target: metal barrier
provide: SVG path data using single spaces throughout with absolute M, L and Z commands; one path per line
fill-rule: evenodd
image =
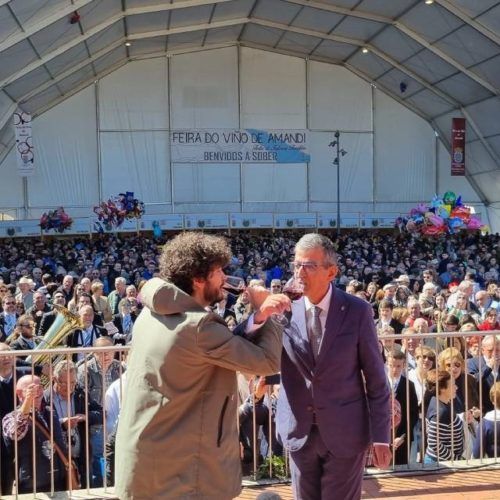
M 2 408 L 4 442 L 0 451 L 1 486 L 3 495 L 46 491 L 51 494 L 62 489 L 72 491 L 76 485 L 67 484 L 61 469 L 64 464 L 56 447 L 75 461 L 81 474 L 81 489 L 90 495 L 93 488 L 102 488 L 104 494 L 113 496 L 113 441 L 112 437 L 124 387 L 125 361 L 129 346 L 0 352 L 0 374 L 4 383 L 9 379 L 6 359 L 10 361 L 12 389 L 10 411 Z M 401 421 L 406 429 L 405 436 L 401 435 L 393 412 L 392 438 L 393 460 L 389 473 L 413 474 L 423 471 L 498 465 L 500 418 L 500 387 L 498 401 L 488 399 L 487 388 L 492 370 L 499 381 L 500 341 L 497 336 L 500 332 L 473 332 L 456 333 L 387 335 L 380 337 L 388 353 L 388 382 L 392 387 L 390 374 L 396 372 L 394 349 L 388 350 L 391 343 L 401 341 L 404 347 L 405 366 L 400 368 L 404 386 L 391 390 L 391 406 L 394 411 L 401 398 Z M 287 450 L 280 450 L 275 438 L 274 419 L 274 405 L 279 385 L 257 385 L 261 392 L 256 397 L 253 385 L 246 397 L 240 397 L 239 421 L 241 456 L 247 479 L 255 480 L 266 478 L 289 479 Z M 431 391 L 424 392 L 425 378 L 429 378 L 429 365 L 437 360 L 450 371 L 453 380 L 465 380 L 466 388 L 460 401 L 453 397 L 448 405 L 438 382 Z M 454 343 L 465 355 L 469 348 L 494 356 L 493 371 L 483 357 L 479 356 L 468 364 L 475 374 L 467 377 L 463 364 L 459 367 L 455 361 L 458 357 L 447 346 Z M 42 395 L 32 389 L 33 400 L 26 405 L 27 389 L 22 382 L 18 400 L 14 389 L 25 372 L 39 376 L 44 385 L 45 410 L 39 405 Z M 37 363 L 37 357 L 44 353 L 58 361 L 42 366 Z M 384 473 L 370 467 L 367 462 L 367 474 Z M 411 401 L 418 397 L 421 401 L 417 408 L 412 407 Z M 499 412 L 486 412 L 491 405 L 499 408 Z M 415 394 L 412 380 L 420 381 Z M 412 374 L 409 366 L 414 364 L 419 369 Z M 73 369 L 73 360 L 77 360 L 76 374 Z M 434 415 L 427 410 L 435 406 Z M 31 355 L 31 362 L 22 359 Z M 114 382 L 113 390 L 105 391 Z M 396 451 L 403 446 L 404 454 Z M 109 367 L 105 374 L 101 366 Z M 33 414 L 38 423 L 33 423 Z

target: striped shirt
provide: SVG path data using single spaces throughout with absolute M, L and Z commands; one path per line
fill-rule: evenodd
M 426 417 L 427 435 L 427 441 L 426 454 L 432 458 L 439 461 L 450 460 L 457 460 L 461 458 L 464 450 L 464 435 L 463 422 L 455 411 L 452 412 L 451 405 L 442 402 L 433 397 L 430 402 Z

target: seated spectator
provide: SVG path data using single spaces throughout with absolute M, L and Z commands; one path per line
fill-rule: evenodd
M 273 279 L 271 280 L 270 289 L 272 294 L 282 293 L 281 292 L 282 288 L 282 284 L 280 279 Z
M 91 286 L 92 298 L 94 305 L 95 310 L 102 315 L 103 319 L 105 323 L 112 321 L 113 316 L 107 298 L 103 296 L 103 290 L 104 286 L 102 282 L 96 279 Z
M 483 322 L 479 324 L 478 329 L 482 331 L 500 330 L 500 323 L 498 320 L 498 311 L 494 308 L 489 308 L 486 312 L 485 317 Z
M 375 321 L 375 325 L 377 329 L 387 326 L 391 327 L 395 333 L 400 334 L 403 329 L 403 325 L 398 321 L 394 319 L 392 315 L 394 307 L 392 301 L 382 300 L 379 304 L 379 309 L 378 320 Z
M 39 328 L 37 334 L 39 337 L 43 337 L 47 333 L 54 322 L 56 317 L 59 313 L 56 307 L 52 309 L 52 310 L 44 314 L 41 319 Z M 52 303 L 57 306 L 65 307 L 65 301 L 64 294 L 59 291 L 55 291 L 53 298 Z
M 16 308 L 16 303 L 14 297 L 6 294 L 2 300 L 2 306 L 3 310 L 0 314 L 0 341 L 5 342 L 11 335 L 13 333 L 17 323 L 18 315 Z
M 137 317 L 137 313 L 132 313 L 129 301 L 124 300 L 120 303 L 119 310 L 119 314 L 113 316 L 113 323 L 119 331 L 112 336 L 116 344 L 124 345 L 130 343 L 132 338 L 133 325 Z
M 93 324 L 94 318 L 94 311 L 92 306 L 87 305 L 81 307 L 79 311 L 79 316 L 83 326 L 82 329 L 75 329 L 67 338 L 67 343 L 68 347 L 91 347 L 97 338 L 107 335 L 107 331 L 103 328 Z M 80 353 L 73 356 L 74 360 L 80 360 L 84 358 L 84 355 Z
M 28 309 L 26 313 L 28 315 L 31 317 L 35 324 L 35 331 L 38 332 L 41 321 L 44 314 L 51 311 L 51 307 L 47 303 L 47 299 L 45 295 L 40 291 L 36 291 L 33 295 L 33 306 Z
M 500 382 L 495 382 L 491 388 L 489 394 L 489 399 L 493 408 L 484 415 L 481 425 L 481 429 L 477 431 L 473 446 L 473 458 L 497 458 L 500 454 Z
M 33 350 L 39 342 L 35 338 L 35 324 L 30 315 L 25 314 L 19 317 L 16 327 L 10 338 L 9 336 L 8 343 L 12 350 Z M 26 359 L 27 356 L 20 356 L 20 359 Z

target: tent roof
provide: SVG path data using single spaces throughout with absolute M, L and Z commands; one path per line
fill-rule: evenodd
M 237 44 L 343 65 L 429 121 L 448 146 L 450 138 L 450 118 L 460 116 L 467 118 L 469 147 L 468 178 L 485 203 L 499 201 L 500 137 L 500 0 L 436 0 L 429 6 L 422 0 L 266 0 L 109 0 L 0 0 L 0 160 L 13 141 L 11 117 L 17 106 L 37 116 L 102 76 L 135 59 Z

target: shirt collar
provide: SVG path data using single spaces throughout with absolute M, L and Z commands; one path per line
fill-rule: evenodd
M 332 285 L 330 284 L 327 292 L 320 302 L 317 304 L 312 304 L 310 300 L 304 295 L 304 298 L 306 311 L 309 311 L 314 305 L 320 308 L 322 312 L 326 312 L 329 310 L 332 297 Z
M 12 377 L 12 372 L 8 377 L 4 378 L 5 377 L 0 376 L 0 382 L 7 383 L 11 381 Z

